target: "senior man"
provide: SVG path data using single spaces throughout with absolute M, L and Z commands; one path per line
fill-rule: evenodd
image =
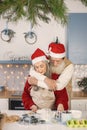
M 31 78 L 30 76 L 28 80 L 29 82 L 30 83 L 36 85 L 38 84 L 38 86 L 42 86 L 43 88 L 43 86 L 48 89 L 53 90 L 55 91 L 55 95 L 57 98 L 59 90 L 61 90 L 65 88 L 66 86 L 67 90 L 67 91 L 69 95 L 69 108 L 70 110 L 71 92 L 72 88 L 71 83 L 71 81 L 74 69 L 74 66 L 72 62 L 66 58 L 66 53 L 65 48 L 63 44 L 59 43 L 51 42 L 53 43 L 50 43 L 48 47 L 49 55 L 49 60 L 50 74 L 50 78 L 45 76 L 39 75 L 33 71 L 30 70 L 30 72 Z M 64 109 L 62 105 L 62 104 L 56 108 L 58 109 L 56 110 L 61 110 L 61 109 L 63 110 Z M 58 105 L 58 104 L 57 100 L 55 104 Z

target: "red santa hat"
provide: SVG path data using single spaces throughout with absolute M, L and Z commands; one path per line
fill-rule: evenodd
M 65 52 L 65 48 L 63 44 L 59 43 L 50 43 L 48 48 L 49 54 L 51 57 L 56 58 L 61 58 L 65 57 L 66 53 Z
M 33 64 L 34 64 L 40 61 L 46 61 L 47 59 L 46 55 L 45 54 L 41 49 L 37 48 L 34 53 L 33 53 L 31 57 L 32 63 Z

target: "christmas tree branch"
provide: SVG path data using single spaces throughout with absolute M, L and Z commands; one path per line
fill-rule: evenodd
M 64 1 L 65 0 L 0 0 L 0 16 L 2 16 L 4 18 L 9 18 L 10 21 L 17 21 L 22 18 L 24 17 L 32 23 L 32 25 L 38 24 L 38 20 L 42 20 L 44 22 L 49 23 L 51 19 L 50 15 L 51 16 L 58 22 L 61 22 L 61 24 L 66 24 L 67 22 L 67 15 L 68 9 Z M 87 6 L 87 0 L 81 0 L 82 3 L 86 6 Z

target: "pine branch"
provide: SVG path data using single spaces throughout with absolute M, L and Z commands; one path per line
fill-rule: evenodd
M 34 25 L 36 24 L 37 26 L 38 22 L 38 18 L 39 19 L 47 23 L 49 23 L 51 19 L 50 16 L 51 15 L 57 22 L 61 22 L 61 24 L 67 24 L 67 15 L 68 9 L 64 1 L 65 0 L 0 0 L 0 16 L 2 16 L 4 18 L 9 18 L 10 21 L 17 21 L 22 18 L 24 17 L 28 20 Z M 82 3 L 86 6 L 87 6 L 87 0 L 81 0 Z
M 81 0 L 82 4 L 85 4 L 83 5 L 87 6 L 87 0 Z
M 38 19 L 39 19 L 47 23 L 49 23 L 50 19 L 51 20 L 49 16 L 50 13 L 54 18 L 55 20 L 60 21 L 64 23 L 66 23 L 66 18 L 67 20 L 66 13 L 66 7 L 64 6 L 64 2 L 63 0 L 61 5 L 61 0 L 53 0 L 55 1 L 51 0 L 4 0 L 4 1 L 0 3 L 0 16 L 1 14 L 4 18 L 4 15 L 10 18 L 11 21 L 16 21 L 23 17 L 25 17 L 33 23 L 33 25 L 35 24 L 39 24 L 37 23 Z

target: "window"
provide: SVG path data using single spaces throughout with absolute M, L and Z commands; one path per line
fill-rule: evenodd
M 68 51 L 67 56 L 74 64 L 87 64 L 87 13 L 70 13 L 69 16 L 69 20 L 67 28 L 67 43 L 68 41 L 67 48 L 67 53 Z

